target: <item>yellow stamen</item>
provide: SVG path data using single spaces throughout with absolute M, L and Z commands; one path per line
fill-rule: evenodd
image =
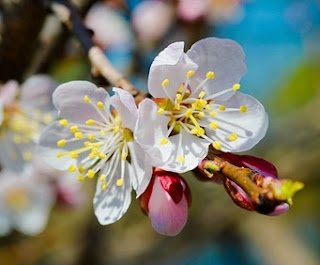
M 128 155 L 126 152 L 123 152 L 121 158 L 122 156 L 122 160 L 126 160 Z
M 181 163 L 183 163 L 185 160 L 186 159 L 182 156 L 177 156 L 177 161 Z
M 159 108 L 158 112 L 156 112 L 160 115 L 164 113 L 164 109 L 163 108 Z
M 123 185 L 123 181 L 124 182 L 122 178 L 120 180 L 119 178 L 116 182 L 116 185 L 119 187 Z
M 188 109 L 185 113 L 185 116 L 188 118 L 191 116 L 193 112 L 192 109 Z
M 95 174 L 95 171 L 91 169 L 87 171 L 89 172 L 87 174 L 89 179 L 90 177 L 90 179 L 94 178 Z
M 232 88 L 234 92 L 235 91 L 236 91 L 240 89 L 240 84 L 236 83 L 237 84 L 234 84 Z
M 85 178 L 85 176 L 83 175 L 79 175 L 77 178 L 78 181 L 80 182 L 84 180 Z
M 70 157 L 75 159 L 76 158 L 78 157 L 78 153 L 74 151 L 70 152 Z
M 75 133 L 78 131 L 78 126 L 76 125 L 70 127 L 70 132 Z
M 88 138 L 90 141 L 94 141 L 95 137 L 94 134 L 90 134 L 89 133 Z
M 211 126 L 209 127 L 215 130 L 218 129 L 218 123 L 214 121 L 212 122 L 211 122 L 209 126 Z
M 85 147 L 90 147 L 91 145 L 92 144 L 88 141 L 85 141 L 84 144 Z
M 74 165 L 71 165 L 68 169 L 69 172 L 75 172 L 77 169 L 78 168 Z
M 85 170 L 85 167 L 83 165 L 79 165 L 78 170 L 81 175 Z
M 108 186 L 108 183 L 106 182 L 102 184 L 101 188 L 104 192 L 107 188 Z
M 214 141 L 212 145 L 216 150 L 220 150 L 221 148 L 221 143 L 218 141 Z
M 163 137 L 160 141 L 160 144 L 163 145 L 167 144 L 168 143 L 168 139 L 164 138 Z
M 220 105 L 219 108 L 220 111 L 225 111 L 226 110 L 226 106 L 222 105 Z
M 107 158 L 105 157 L 107 156 L 103 153 L 101 151 L 98 155 L 100 160 L 101 159 Z
M 217 112 L 216 111 L 212 111 L 211 113 L 210 111 L 210 117 L 212 117 L 216 116 Z
M 76 137 L 74 138 L 81 139 L 83 136 L 82 132 L 77 132 L 73 135 Z
M 120 128 L 119 126 L 115 126 L 113 130 L 115 132 L 113 133 L 118 133 Z
M 229 140 L 231 141 L 235 141 L 239 138 L 238 137 L 236 133 L 231 133 L 228 137 Z
M 91 102 L 91 101 L 88 96 L 89 95 L 85 95 L 84 97 L 84 101 L 88 104 L 92 103 Z
M 68 126 L 68 121 L 66 119 L 63 119 L 59 120 L 60 125 L 64 126 L 64 127 Z
M 105 106 L 104 105 L 100 100 L 99 102 L 96 103 L 98 104 L 96 104 L 98 108 L 103 109 L 104 109 Z
M 105 182 L 106 176 L 105 174 L 101 174 L 99 178 L 100 183 L 101 182 Z
M 213 79 L 215 77 L 215 73 L 213 71 L 209 71 L 208 73 L 207 71 L 206 78 L 211 79 Z
M 187 77 L 189 78 L 193 76 L 195 72 L 194 70 L 189 70 L 187 73 Z
M 106 133 L 102 128 L 100 131 L 100 135 L 104 136 Z
M 205 117 L 205 113 L 202 111 L 198 113 L 198 116 L 202 118 Z
M 86 122 L 87 125 L 94 125 L 95 121 L 92 119 L 88 119 Z
M 243 105 L 241 105 L 239 109 L 240 113 L 246 113 L 247 111 L 247 106 Z
M 163 79 L 162 86 L 164 87 L 168 86 L 169 82 L 168 78 L 167 80 L 166 78 L 164 81 Z
M 201 99 L 205 96 L 205 92 L 203 91 L 202 90 L 199 94 L 199 98 Z
M 57 142 L 57 146 L 60 147 L 64 147 L 66 143 L 66 139 L 62 139 L 58 141 Z

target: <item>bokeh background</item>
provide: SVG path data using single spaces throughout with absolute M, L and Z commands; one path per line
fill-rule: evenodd
M 230 265 L 237 264 L 260 265 L 320 265 L 320 103 L 320 0 L 193 0 L 167 1 L 111 0 L 106 1 L 95 1 L 85 16 L 85 24 L 95 32 L 94 38 L 115 66 L 129 77 L 136 87 L 146 91 L 148 70 L 155 56 L 171 42 L 185 40 L 187 50 L 196 40 L 210 36 L 233 39 L 241 44 L 245 52 L 248 71 L 241 82 L 242 92 L 249 93 L 261 101 L 269 114 L 270 127 L 265 138 L 247 154 L 256 155 L 268 160 L 277 166 L 280 178 L 290 178 L 305 182 L 305 188 L 296 195 L 293 206 L 288 213 L 277 217 L 264 216 L 238 208 L 232 201 L 222 187 L 212 183 L 199 182 L 190 174 L 185 176 L 193 194 L 193 201 L 187 225 L 177 237 L 167 237 L 159 235 L 152 229 L 149 219 L 142 214 L 138 202 L 134 200 L 127 214 L 117 223 L 104 227 L 99 225 L 93 213 L 92 200 L 95 185 L 86 182 L 83 192 L 85 196 L 84 202 L 77 207 L 64 207 L 58 204 L 52 209 L 47 227 L 41 234 L 32 237 L 16 232 L 0 239 L 0 265 L 32 264 L 37 265 L 110 265 L 124 264 L 185 265 Z M 59 83 L 72 80 L 83 79 L 90 80 L 90 68 L 84 52 L 76 39 L 71 37 L 62 42 L 53 59 L 41 70 L 51 75 Z M 49 16 L 41 34 L 43 43 L 50 43 L 53 33 L 60 29 L 60 24 L 53 16 Z

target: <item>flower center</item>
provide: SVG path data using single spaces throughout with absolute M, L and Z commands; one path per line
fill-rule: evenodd
M 120 188 L 123 184 L 124 172 L 126 162 L 130 162 L 130 149 L 128 143 L 133 142 L 133 134 L 131 130 L 122 127 L 121 119 L 114 109 L 111 113 L 100 100 L 94 104 L 86 94 L 84 101 L 88 104 L 92 105 L 101 118 L 100 121 L 93 119 L 86 120 L 85 124 L 70 123 L 65 119 L 59 120 L 60 125 L 69 128 L 71 137 L 67 139 L 61 139 L 57 141 L 57 146 L 67 151 L 56 154 L 58 158 L 68 156 L 73 159 L 75 159 L 75 163 L 68 168 L 69 172 L 74 172 L 78 171 L 80 174 L 77 178 L 80 182 L 87 178 L 92 179 L 99 173 L 99 178 L 102 190 L 106 190 L 109 184 L 115 176 L 117 167 L 121 166 L 121 176 L 117 176 L 116 185 Z
M 11 188 L 6 194 L 5 200 L 8 206 L 14 210 L 19 211 L 20 211 L 27 208 L 29 206 L 30 202 L 30 201 L 27 194 L 26 195 L 26 191 L 20 188 Z
M 232 111 L 237 111 L 241 113 L 246 113 L 247 107 L 243 105 L 238 108 L 227 108 L 226 106 L 214 103 L 216 98 L 222 95 L 230 92 L 240 90 L 240 84 L 234 84 L 231 88 L 215 93 L 211 95 L 207 95 L 203 88 L 209 79 L 214 79 L 215 75 L 213 71 L 208 71 L 205 78 L 199 82 L 198 86 L 194 88 L 190 88 L 189 84 L 191 79 L 194 74 L 193 70 L 187 71 L 185 83 L 181 84 L 174 98 L 170 97 L 167 88 L 168 90 L 170 82 L 167 78 L 162 82 L 162 86 L 168 98 L 155 99 L 155 101 L 159 107 L 158 114 L 170 117 L 167 128 L 168 128 L 166 138 L 161 139 L 161 144 L 166 144 L 170 136 L 178 134 L 183 130 L 200 138 L 205 139 L 211 143 L 215 149 L 220 150 L 221 148 L 221 142 L 214 137 L 205 135 L 207 130 L 221 130 L 226 136 L 226 138 L 231 142 L 238 140 L 238 135 L 221 127 L 217 118 L 221 112 Z M 177 156 L 177 161 L 184 163 L 184 156 L 182 154 Z M 181 145 L 179 146 L 180 153 L 182 151 Z

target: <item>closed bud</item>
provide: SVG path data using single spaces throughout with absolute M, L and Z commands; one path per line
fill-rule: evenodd
M 180 233 L 187 221 L 188 213 L 188 209 L 191 204 L 191 195 L 190 190 L 186 183 L 178 174 L 157 169 L 153 172 L 153 176 L 146 190 L 139 198 L 140 204 L 143 211 L 150 218 L 153 228 L 160 234 L 171 236 L 174 236 Z

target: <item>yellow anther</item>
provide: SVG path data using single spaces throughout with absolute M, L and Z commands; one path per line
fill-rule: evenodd
M 101 101 L 98 101 L 96 105 L 97 105 L 98 108 L 103 109 L 104 109 L 105 106 L 104 105 Z
M 98 155 L 98 148 L 94 147 L 96 148 L 92 148 L 91 152 L 96 155 Z
M 215 73 L 212 71 L 208 71 L 206 75 L 206 78 L 211 79 L 213 79 L 215 77 Z
M 89 172 L 87 174 L 89 179 L 90 177 L 90 179 L 94 178 L 95 174 L 95 171 L 91 169 L 87 171 Z
M 100 131 L 100 135 L 104 136 L 106 133 L 102 128 Z
M 57 142 L 57 146 L 60 147 L 64 147 L 66 143 L 66 139 L 62 139 L 58 141 Z
M 122 179 L 118 179 L 116 182 L 116 185 L 119 187 L 123 185 L 124 180 L 121 178 Z
M 75 133 L 78 131 L 78 126 L 76 125 L 70 127 L 70 132 Z
M 195 134 L 193 135 L 197 134 L 198 130 L 195 126 L 191 131 L 191 134 Z
M 66 119 L 63 119 L 59 120 L 60 125 L 64 126 L 64 127 L 68 126 L 68 121 Z
M 188 118 L 191 116 L 193 112 L 192 109 L 188 109 L 185 113 L 185 116 Z
M 219 108 L 220 111 L 225 111 L 226 110 L 226 106 L 222 105 L 220 105 Z
M 184 87 L 185 86 L 181 85 L 178 90 L 178 93 L 182 94 L 184 89 Z
M 113 130 L 114 133 L 118 133 L 120 128 L 119 126 L 115 126 Z
M 220 150 L 221 148 L 221 143 L 218 141 L 214 141 L 212 144 L 212 145 L 216 150 Z
M 104 192 L 107 188 L 108 186 L 108 183 L 106 182 L 102 184 L 101 188 Z
M 30 161 L 32 158 L 32 153 L 29 151 L 25 152 L 23 154 L 23 159 L 26 161 Z
M 90 159 L 94 159 L 97 155 L 96 154 L 91 152 L 88 156 Z
M 78 181 L 80 182 L 84 180 L 85 178 L 85 176 L 83 175 L 79 175 L 77 178 Z
M 211 113 L 210 111 L 210 117 L 212 117 L 216 116 L 217 112 L 216 111 L 212 111 Z
M 209 126 L 211 126 L 209 127 L 215 130 L 218 129 L 218 123 L 214 121 L 212 122 L 211 122 Z
M 169 82 L 168 78 L 167 80 L 166 78 L 164 81 L 163 79 L 162 86 L 164 87 L 168 86 Z
M 91 146 L 91 143 L 89 141 L 85 141 L 84 144 L 85 147 L 87 147 Z
M 78 168 L 74 165 L 71 165 L 68 169 L 69 172 L 75 172 L 77 169 Z
M 160 115 L 164 113 L 164 109 L 162 108 L 158 108 L 160 109 L 156 112 Z
M 201 136 L 205 134 L 205 132 L 203 128 L 199 127 L 197 132 L 197 136 Z
M 238 137 L 236 133 L 231 133 L 228 137 L 229 140 L 231 141 L 235 141 L 239 138 Z
M 205 92 L 203 91 L 202 90 L 199 94 L 199 98 L 201 99 L 205 96 Z
M 89 140 L 92 141 L 95 139 L 95 138 L 94 134 L 89 134 L 88 137 Z
M 198 116 L 202 118 L 205 117 L 205 113 L 202 111 L 198 113 Z
M 85 170 L 85 167 L 83 165 L 79 165 L 78 170 L 81 175 Z
M 88 104 L 92 103 L 91 102 L 91 101 L 88 96 L 89 95 L 85 95 L 84 97 L 84 101 Z
M 187 73 L 187 77 L 189 78 L 193 76 L 195 72 L 194 70 L 189 70 Z
M 88 119 L 86 122 L 87 125 L 94 125 L 95 121 L 92 119 Z
M 78 157 L 78 153 L 74 151 L 70 152 L 70 157 L 75 159 L 76 158 Z
M 164 138 L 163 137 L 160 141 L 160 144 L 163 145 L 167 144 L 168 143 L 168 139 Z
M 101 174 L 99 178 L 99 181 L 103 183 L 104 181 L 105 183 L 106 175 L 105 174 Z
M 122 156 L 122 160 L 126 160 L 128 155 L 126 152 L 123 152 L 121 158 Z
M 180 103 L 176 103 L 175 105 L 175 109 L 178 110 L 182 109 L 180 107 Z
M 97 142 L 92 144 L 95 148 L 95 149 L 100 147 L 101 145 L 102 144 Z
M 247 106 L 243 105 L 241 105 L 239 109 L 240 113 L 246 113 L 247 111 Z
M 82 132 L 77 132 L 73 135 L 76 137 L 74 138 L 81 139 L 83 136 Z
M 103 153 L 101 151 L 98 155 L 100 160 L 101 159 L 107 158 L 105 157 L 107 156 Z
M 184 156 L 177 156 L 177 160 L 178 162 L 183 163 L 185 160 Z
M 204 106 L 205 110 L 210 111 L 211 109 L 209 105 L 207 104 Z
M 234 92 L 235 91 L 236 91 L 240 89 L 240 84 L 236 83 L 237 84 L 234 84 L 232 88 Z
M 57 153 L 56 156 L 58 158 L 60 158 L 64 156 L 64 154 L 62 153 Z
M 179 104 L 182 100 L 183 99 L 181 94 L 177 93 L 176 96 L 177 101 Z

